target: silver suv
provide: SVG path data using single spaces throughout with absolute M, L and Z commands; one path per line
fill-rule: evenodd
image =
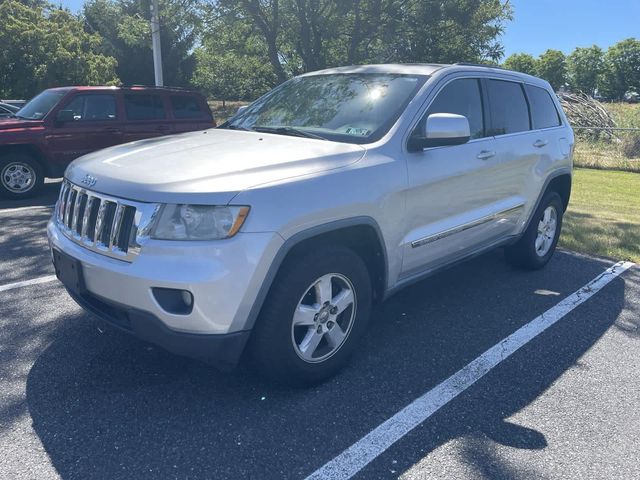
M 80 306 L 112 324 L 176 353 L 204 359 L 224 367 L 235 366 L 244 351 L 258 368 L 279 380 L 317 382 L 341 369 L 365 332 L 372 307 L 403 287 L 459 261 L 497 247 L 504 247 L 509 263 L 533 270 L 544 266 L 554 253 L 571 188 L 573 133 L 549 84 L 541 79 L 495 68 L 468 64 L 442 65 L 424 64 L 343 67 L 301 75 L 277 87 L 216 129 L 130 143 L 87 155 L 69 165 L 48 233 L 57 275 Z

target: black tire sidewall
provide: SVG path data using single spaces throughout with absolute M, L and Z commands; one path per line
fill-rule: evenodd
M 562 223 L 564 210 L 562 200 L 558 193 L 552 191 L 545 194 L 536 211 L 524 235 L 520 241 L 522 246 L 517 253 L 523 256 L 522 260 L 529 268 L 541 268 L 546 265 L 554 253 L 561 233 Z M 552 206 L 556 209 L 557 221 L 556 230 L 552 244 L 548 252 L 543 256 L 539 256 L 536 251 L 535 243 L 538 231 L 538 225 L 542 218 L 547 207 Z
M 366 265 L 356 253 L 345 247 L 320 247 L 310 254 L 289 258 L 276 277 L 255 326 L 250 343 L 250 348 L 255 366 L 271 378 L 281 382 L 303 384 L 319 382 L 335 374 L 346 362 L 366 330 L 371 310 L 371 283 Z M 344 344 L 330 357 L 323 362 L 313 363 L 304 362 L 297 354 L 291 341 L 291 324 L 295 309 L 303 295 L 317 279 L 328 273 L 339 273 L 349 279 L 354 289 L 356 300 L 356 314 L 349 334 Z
M 44 177 L 42 169 L 38 162 L 28 155 L 18 153 L 6 155 L 0 158 L 0 175 L 6 166 L 12 163 L 21 163 L 29 166 L 35 173 L 36 177 L 32 188 L 27 191 L 22 193 L 13 192 L 5 188 L 0 178 L 0 197 L 15 199 L 28 198 L 34 195 L 42 186 L 44 182 Z

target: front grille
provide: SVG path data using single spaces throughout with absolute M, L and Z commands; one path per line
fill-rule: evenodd
M 56 222 L 66 237 L 91 250 L 101 254 L 127 261 L 131 261 L 139 253 L 140 245 L 148 236 L 148 228 L 156 214 L 158 209 L 157 205 L 130 201 L 93 192 L 64 180 L 55 211 Z

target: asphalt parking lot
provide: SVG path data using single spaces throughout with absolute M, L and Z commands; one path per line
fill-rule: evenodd
M 331 381 L 311 389 L 291 389 L 266 383 L 244 367 L 225 374 L 197 362 L 172 355 L 116 331 L 99 329 L 97 323 L 72 302 L 53 275 L 44 231 L 59 185 L 51 182 L 40 197 L 29 202 L 0 202 L 0 478 L 126 479 L 161 478 L 254 479 L 322 477 L 341 478 L 350 467 L 355 478 L 457 478 L 640 479 L 640 380 L 640 268 L 630 265 L 596 288 L 590 283 L 616 262 L 559 251 L 544 270 L 532 273 L 515 270 L 503 262 L 501 252 L 493 252 L 428 279 L 402 291 L 377 308 L 367 337 L 348 368 Z M 510 355 L 503 355 L 492 369 L 477 373 L 475 360 L 494 348 L 508 347 L 506 340 L 536 319 L 544 321 L 556 319 Z M 414 428 L 403 426 L 403 409 L 444 383 L 446 400 Z M 367 435 L 389 419 L 399 419 L 397 440 L 389 445 L 366 441 Z M 461 387 L 460 369 L 475 378 Z M 353 469 L 363 451 L 371 461 Z M 582 303 L 563 309 L 575 297 Z M 337 458 L 339 469 L 326 469 Z M 39 278 L 43 283 L 17 284 Z

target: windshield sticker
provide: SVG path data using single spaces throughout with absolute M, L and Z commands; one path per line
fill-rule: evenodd
M 369 129 L 363 128 L 348 127 L 345 133 L 350 135 L 361 136 L 368 136 L 371 132 Z

